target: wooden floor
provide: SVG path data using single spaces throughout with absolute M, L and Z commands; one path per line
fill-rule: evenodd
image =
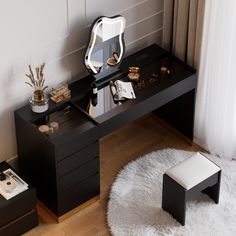
M 137 120 L 106 136 L 101 140 L 100 147 L 101 185 L 101 192 L 100 199 L 79 212 L 58 224 L 52 217 L 39 206 L 38 210 L 40 217 L 40 222 L 38 227 L 24 234 L 26 236 L 76 236 L 105 236 L 110 235 L 106 220 L 106 209 L 110 188 L 118 172 L 126 163 L 152 151 L 167 148 L 172 148 L 197 151 L 201 149 L 197 146 L 160 120 L 152 114 L 150 114 Z

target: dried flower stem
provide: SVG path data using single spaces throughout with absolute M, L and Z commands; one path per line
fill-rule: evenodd
M 45 65 L 45 63 L 43 63 L 43 64 L 39 66 L 41 67 L 36 67 L 36 78 L 35 78 L 31 65 L 29 65 L 29 74 L 26 74 L 26 75 L 30 80 L 30 82 L 24 82 L 33 88 L 35 89 L 33 90 L 40 90 L 44 91 L 47 87 L 48 86 L 44 86 L 45 81 L 43 72 Z

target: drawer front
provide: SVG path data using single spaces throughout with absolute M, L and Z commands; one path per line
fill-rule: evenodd
M 36 207 L 36 193 L 35 189 L 30 187 L 29 189 L 8 200 L 7 200 L 0 195 L 1 208 L 0 213 L 0 227 L 10 222 L 14 219 L 28 212 Z
M 37 213 L 35 209 L 32 210 L 19 218 L 13 220 L 13 221 L 8 224 L 4 226 L 0 227 L 0 235 L 9 236 L 17 236 L 21 235 L 26 232 L 35 227 L 38 225 L 38 218 Z
M 58 178 L 58 190 L 59 192 L 63 192 L 68 189 L 74 185 L 79 183 L 83 181 L 89 177 L 95 174 L 95 173 L 99 173 L 99 159 L 98 157 L 94 158 L 94 159 L 78 168 L 63 176 Z
M 100 191 L 100 179 L 99 174 L 94 174 L 96 175 L 91 176 L 87 179 L 69 189 L 58 196 L 58 216 L 62 215 L 83 203 L 95 196 L 99 195 Z
M 57 175 L 60 176 L 64 175 L 71 172 L 73 170 L 90 161 L 96 157 L 99 156 L 99 144 L 100 143 L 96 142 L 90 145 L 89 145 L 83 149 L 67 157 L 59 162 L 57 166 Z
M 94 127 L 84 132 L 77 135 L 76 135 L 70 139 L 68 139 L 61 143 L 56 146 L 55 153 L 55 154 L 57 161 L 59 161 L 72 154 L 89 145 L 97 141 L 98 141 L 98 131 L 97 127 Z

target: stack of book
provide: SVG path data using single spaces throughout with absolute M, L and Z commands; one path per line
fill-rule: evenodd
M 9 168 L 1 173 L 0 174 L 0 194 L 7 200 L 11 198 L 28 189 L 28 184 L 19 177 L 13 170 Z
M 63 101 L 68 100 L 71 98 L 71 94 L 70 89 L 69 89 L 67 84 L 59 84 L 61 85 L 56 86 L 58 87 L 52 88 L 52 90 L 50 94 L 51 95 L 50 98 L 53 102 L 58 103 Z

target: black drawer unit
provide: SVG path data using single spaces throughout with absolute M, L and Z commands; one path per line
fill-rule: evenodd
M 29 110 L 28 112 L 33 114 L 27 122 L 21 112 L 15 112 L 16 131 L 18 152 L 19 165 L 21 174 L 37 189 L 37 197 L 42 203 L 58 217 L 76 207 L 82 202 L 88 200 L 91 196 L 95 196 L 99 194 L 99 183 L 96 178 L 97 191 L 95 191 L 93 186 L 86 188 L 88 199 L 84 196 L 78 197 L 77 201 L 73 201 L 73 204 L 64 203 L 61 195 L 67 194 L 67 199 L 69 198 L 67 190 L 96 174 L 99 174 L 99 157 L 98 134 L 96 125 L 85 117 L 84 114 L 68 102 L 56 108 L 48 111 L 46 114 L 38 114 L 37 116 Z M 41 133 L 38 129 L 40 125 L 50 125 L 51 122 L 58 122 L 59 128 L 53 132 L 47 134 Z M 59 210 L 59 206 L 64 206 L 63 211 Z
M 37 226 L 38 224 L 38 220 L 36 206 L 36 193 L 35 189 L 30 186 L 29 185 L 29 189 L 23 192 L 8 200 L 7 200 L 2 196 L 0 194 L 0 235 L 9 236 L 18 236 Z M 5 162 L 0 162 L 0 172 L 1 172 L 11 167 Z

